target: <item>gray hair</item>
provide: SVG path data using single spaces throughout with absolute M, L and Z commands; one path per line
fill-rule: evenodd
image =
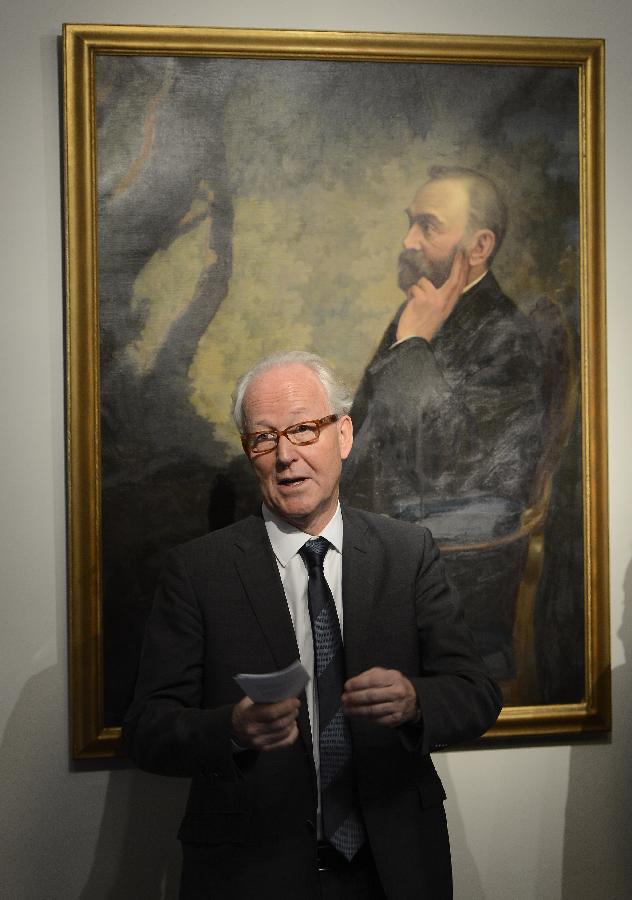
M 350 392 L 343 383 L 339 381 L 332 368 L 320 357 L 312 353 L 294 350 L 278 352 L 261 358 L 246 372 L 238 380 L 232 398 L 232 413 L 234 421 L 239 431 L 243 433 L 245 426 L 245 417 L 243 407 L 243 402 L 247 389 L 256 377 L 269 370 L 277 367 L 294 364 L 302 365 L 314 372 L 322 385 L 327 395 L 332 412 L 338 415 L 346 415 L 350 409 L 352 400 Z
M 467 183 L 469 198 L 469 207 L 468 230 L 471 234 L 480 229 L 490 229 L 495 237 L 495 244 L 489 259 L 490 264 L 501 247 L 507 228 L 507 207 L 492 179 L 472 169 L 459 166 L 433 166 L 428 170 L 429 181 L 452 180 L 461 180 Z

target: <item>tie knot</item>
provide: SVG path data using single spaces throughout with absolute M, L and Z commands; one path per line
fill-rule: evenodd
M 307 541 L 301 548 L 299 552 L 306 563 L 308 570 L 317 567 L 322 569 L 325 556 L 330 545 L 329 541 L 325 538 L 321 536 Z

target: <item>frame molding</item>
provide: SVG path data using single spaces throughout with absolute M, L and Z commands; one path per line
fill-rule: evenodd
M 579 82 L 580 216 L 581 375 L 584 507 L 585 702 L 574 704 L 506 708 L 484 742 L 559 737 L 607 731 L 610 727 L 609 612 L 605 305 L 604 126 L 604 40 L 598 39 L 430 35 L 66 24 L 63 33 L 66 320 L 66 405 L 70 670 L 73 757 L 83 759 L 121 755 L 120 729 L 103 725 L 103 664 L 101 591 L 101 494 L 99 398 L 99 355 L 95 95 L 95 62 L 98 55 L 205 56 L 271 59 L 296 59 L 548 66 L 576 68 Z

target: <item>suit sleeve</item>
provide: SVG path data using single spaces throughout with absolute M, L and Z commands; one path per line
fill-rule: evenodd
M 208 775 L 218 774 L 225 778 L 236 777 L 230 734 L 231 705 L 210 709 L 204 709 L 204 625 L 198 604 L 183 563 L 173 551 L 169 556 L 159 584 L 153 608 L 147 624 L 134 700 L 125 719 L 123 730 L 124 742 L 132 759 L 143 769 L 161 774 L 181 776 Z
M 494 724 L 502 707 L 501 692 L 480 656 L 465 621 L 461 604 L 446 578 L 439 552 L 429 532 L 423 528 L 424 543 L 415 586 L 415 602 L 420 663 L 420 673 L 409 678 L 415 687 L 422 716 L 420 742 L 421 750 L 426 753 L 443 746 L 475 740 Z

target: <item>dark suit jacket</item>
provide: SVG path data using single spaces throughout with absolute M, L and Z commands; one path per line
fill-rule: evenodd
M 266 672 L 287 666 L 298 657 L 297 645 L 277 566 L 262 518 L 251 517 L 174 550 L 170 553 L 147 629 L 136 696 L 125 723 L 125 737 L 132 756 L 142 768 L 159 773 L 192 777 L 190 796 L 179 834 L 184 846 L 183 897 L 309 900 L 319 897 L 315 860 L 316 784 L 306 703 L 302 704 L 299 721 L 300 739 L 288 750 L 233 753 L 229 731 L 231 707 L 243 697 L 232 676 L 238 672 Z M 494 722 L 499 710 L 499 694 L 475 650 L 460 609 L 448 587 L 435 545 L 426 529 L 344 507 L 343 589 L 345 658 L 349 678 L 375 665 L 399 669 L 414 682 L 423 715 L 423 728 L 413 732 L 375 726 L 359 719 L 351 722 L 358 793 L 372 851 L 388 897 L 397 900 L 451 897 L 449 854 L 443 809 L 444 792 L 429 756 L 430 748 L 474 739 Z

